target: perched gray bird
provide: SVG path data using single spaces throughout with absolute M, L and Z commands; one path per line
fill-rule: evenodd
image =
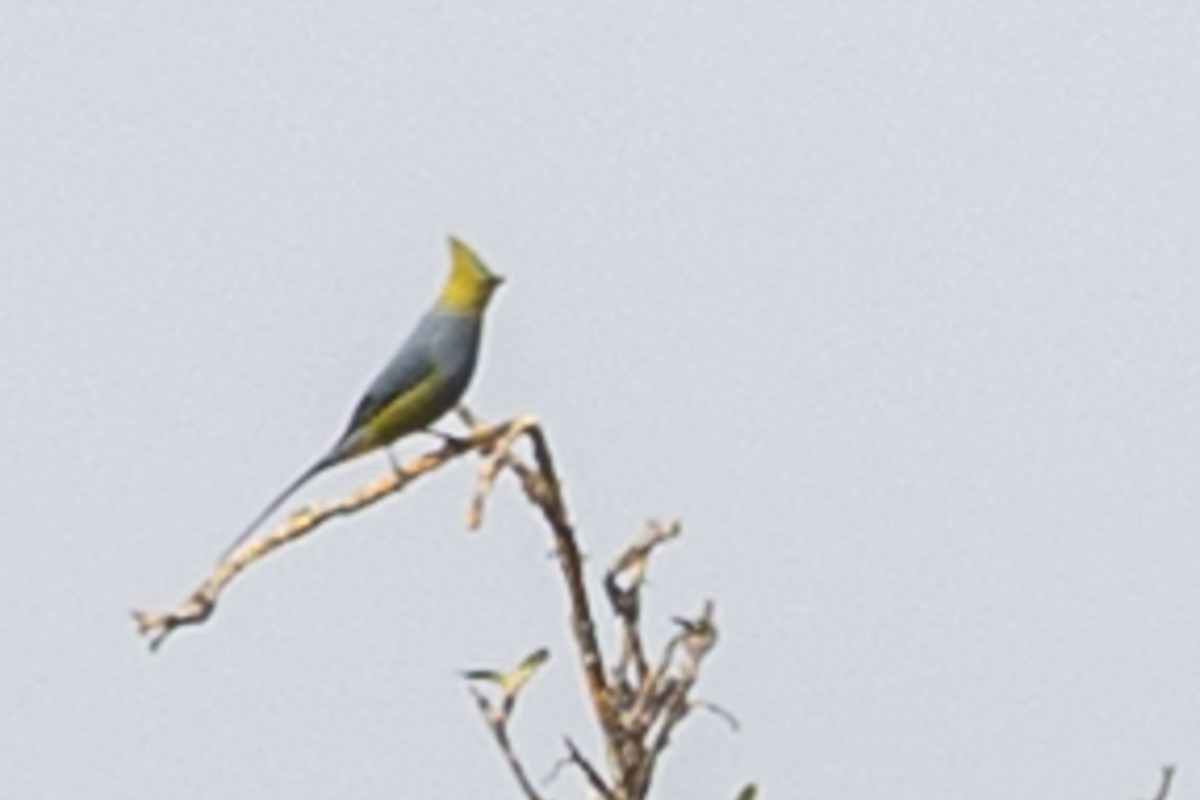
M 440 296 L 360 400 L 342 436 L 335 445 L 276 496 L 225 551 L 225 558 L 243 544 L 271 514 L 304 484 L 328 468 L 390 444 L 407 435 L 426 429 L 458 404 L 474 373 L 482 330 L 483 315 L 495 290 L 504 280 L 490 272 L 474 252 L 458 239 L 450 238 L 451 270 Z

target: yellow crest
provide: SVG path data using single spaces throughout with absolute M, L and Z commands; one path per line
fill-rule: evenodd
M 451 271 L 439 302 L 445 308 L 481 312 L 485 308 L 494 290 L 502 283 L 503 279 L 490 271 L 474 251 L 459 239 L 450 236 Z

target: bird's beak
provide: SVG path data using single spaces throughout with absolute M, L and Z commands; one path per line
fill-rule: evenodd
M 496 288 L 505 283 L 505 276 L 493 275 L 492 280 L 493 288 Z

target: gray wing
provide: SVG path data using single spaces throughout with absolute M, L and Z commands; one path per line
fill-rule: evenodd
M 431 332 L 428 318 L 423 318 L 421 322 L 405 341 L 387 365 L 371 383 L 356 407 L 346 428 L 346 434 L 356 430 L 373 417 L 394 398 L 421 382 L 435 368 L 430 353 Z

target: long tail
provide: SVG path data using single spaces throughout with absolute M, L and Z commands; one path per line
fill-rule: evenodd
M 265 507 L 246 527 L 231 544 L 224 550 L 218 563 L 224 562 L 251 537 L 258 528 L 289 498 L 306 483 L 321 472 L 342 460 L 336 447 L 334 450 L 322 457 L 296 478 Z

